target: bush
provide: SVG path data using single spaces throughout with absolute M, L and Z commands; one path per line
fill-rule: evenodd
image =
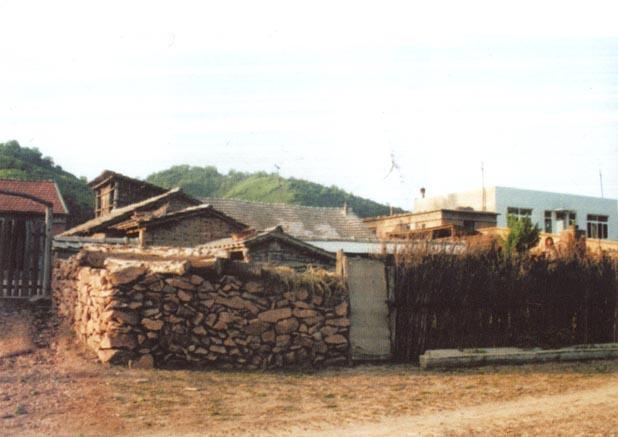
M 539 236 L 540 230 L 536 224 L 533 226 L 529 217 L 519 218 L 510 214 L 507 219 L 507 223 L 510 230 L 505 245 L 505 252 L 510 255 L 515 252 L 521 254 L 526 252 L 537 245 L 539 241 Z

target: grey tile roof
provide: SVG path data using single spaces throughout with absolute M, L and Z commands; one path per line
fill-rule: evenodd
M 288 204 L 255 202 L 231 199 L 211 198 L 201 198 L 203 202 L 211 205 L 216 209 L 260 231 L 280 225 L 287 234 L 302 240 L 375 240 L 375 237 L 358 216 L 349 210 L 346 215 L 342 208 L 312 207 Z

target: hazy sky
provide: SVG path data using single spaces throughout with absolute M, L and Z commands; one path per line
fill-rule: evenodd
M 487 185 L 499 185 L 600 196 L 599 169 L 603 174 L 605 197 L 618 197 L 618 6 L 611 1 L 518 1 L 328 2 L 212 1 L 33 2 L 0 0 L 0 142 L 16 138 L 23 146 L 36 147 L 70 172 L 92 178 L 106 168 L 140 178 L 174 164 L 215 165 L 221 170 L 274 171 L 278 165 L 281 174 L 340 186 L 359 195 L 409 208 L 422 185 L 430 195 L 481 186 L 481 161 L 485 167 Z

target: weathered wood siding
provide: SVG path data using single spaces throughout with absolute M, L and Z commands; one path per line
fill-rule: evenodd
M 1 215 L 0 220 L 0 297 L 9 298 L 26 298 L 44 294 L 43 261 L 45 246 L 45 225 L 43 220 L 35 217 L 12 215 Z

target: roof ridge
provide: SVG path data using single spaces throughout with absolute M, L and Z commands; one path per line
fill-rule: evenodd
M 9 178 L 0 178 L 0 181 L 22 182 L 48 182 L 55 183 L 57 182 L 53 179 L 29 179 Z
M 204 200 L 212 199 L 215 200 L 232 201 L 243 202 L 254 204 L 267 205 L 265 206 L 271 205 L 290 206 L 306 208 L 315 209 L 336 210 L 341 212 L 343 205 L 341 207 L 313 206 L 292 203 L 278 202 L 255 201 L 242 199 L 217 197 L 203 196 L 205 197 L 199 197 L 199 199 Z

